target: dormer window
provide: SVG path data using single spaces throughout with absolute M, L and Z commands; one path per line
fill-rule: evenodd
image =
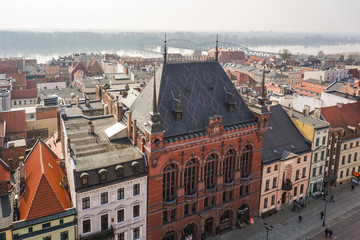
M 133 161 L 131 164 L 133 173 L 138 173 L 140 169 L 139 163 L 137 161 Z
M 124 167 L 121 165 L 117 165 L 115 168 L 116 174 L 118 178 L 120 178 L 124 177 Z
M 84 187 L 84 185 L 88 185 L 89 183 L 89 174 L 87 172 L 83 172 L 80 176 L 82 186 L 83 185 Z
M 105 169 L 100 169 L 99 172 L 100 181 L 103 182 L 107 181 L 107 170 Z

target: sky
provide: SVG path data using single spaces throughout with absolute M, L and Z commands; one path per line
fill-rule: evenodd
M 179 31 L 234 31 L 239 32 L 248 31 L 299 32 L 332 33 L 359 33 L 360 13 L 360 0 L 129 0 L 125 1 L 121 0 L 61 0 L 57 1 L 41 0 L 3 0 L 1 4 L 0 23 L 0 30 L 24 30 L 47 31 Z

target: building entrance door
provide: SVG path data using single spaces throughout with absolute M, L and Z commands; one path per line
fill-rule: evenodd
M 282 198 L 281 203 L 284 204 L 286 203 L 286 193 L 285 191 L 282 195 L 282 196 L 281 200 Z

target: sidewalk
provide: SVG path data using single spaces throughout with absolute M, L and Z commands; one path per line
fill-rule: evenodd
M 306 208 L 302 209 L 301 213 L 291 211 L 291 205 L 281 210 L 276 214 L 264 219 L 260 218 L 256 219 L 254 224 L 246 227 L 240 230 L 238 229 L 223 234 L 219 237 L 212 237 L 206 239 L 217 240 L 243 239 L 250 240 L 266 240 L 266 231 L 263 224 L 265 222 L 269 225 L 274 226 L 273 230 L 269 232 L 269 239 L 284 240 L 304 240 L 323 232 L 325 228 L 321 226 L 323 222 L 320 218 L 320 212 L 324 211 L 325 203 L 323 200 L 310 197 Z M 335 202 L 330 202 L 327 204 L 326 223 L 326 227 L 331 226 L 338 222 L 348 218 L 356 212 L 360 210 L 360 203 L 359 199 L 360 193 L 360 186 L 356 186 L 354 191 L 351 191 L 351 186 L 349 184 L 329 189 L 328 197 L 334 195 Z M 298 217 L 300 213 L 303 218 L 302 222 L 298 224 Z

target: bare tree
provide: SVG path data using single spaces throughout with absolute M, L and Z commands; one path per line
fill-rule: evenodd
M 320 58 L 324 58 L 325 56 L 324 52 L 322 51 L 324 50 L 320 50 L 317 55 L 319 59 Z
M 279 53 L 281 58 L 284 60 L 291 59 L 292 55 L 292 53 L 287 49 L 282 49 Z

